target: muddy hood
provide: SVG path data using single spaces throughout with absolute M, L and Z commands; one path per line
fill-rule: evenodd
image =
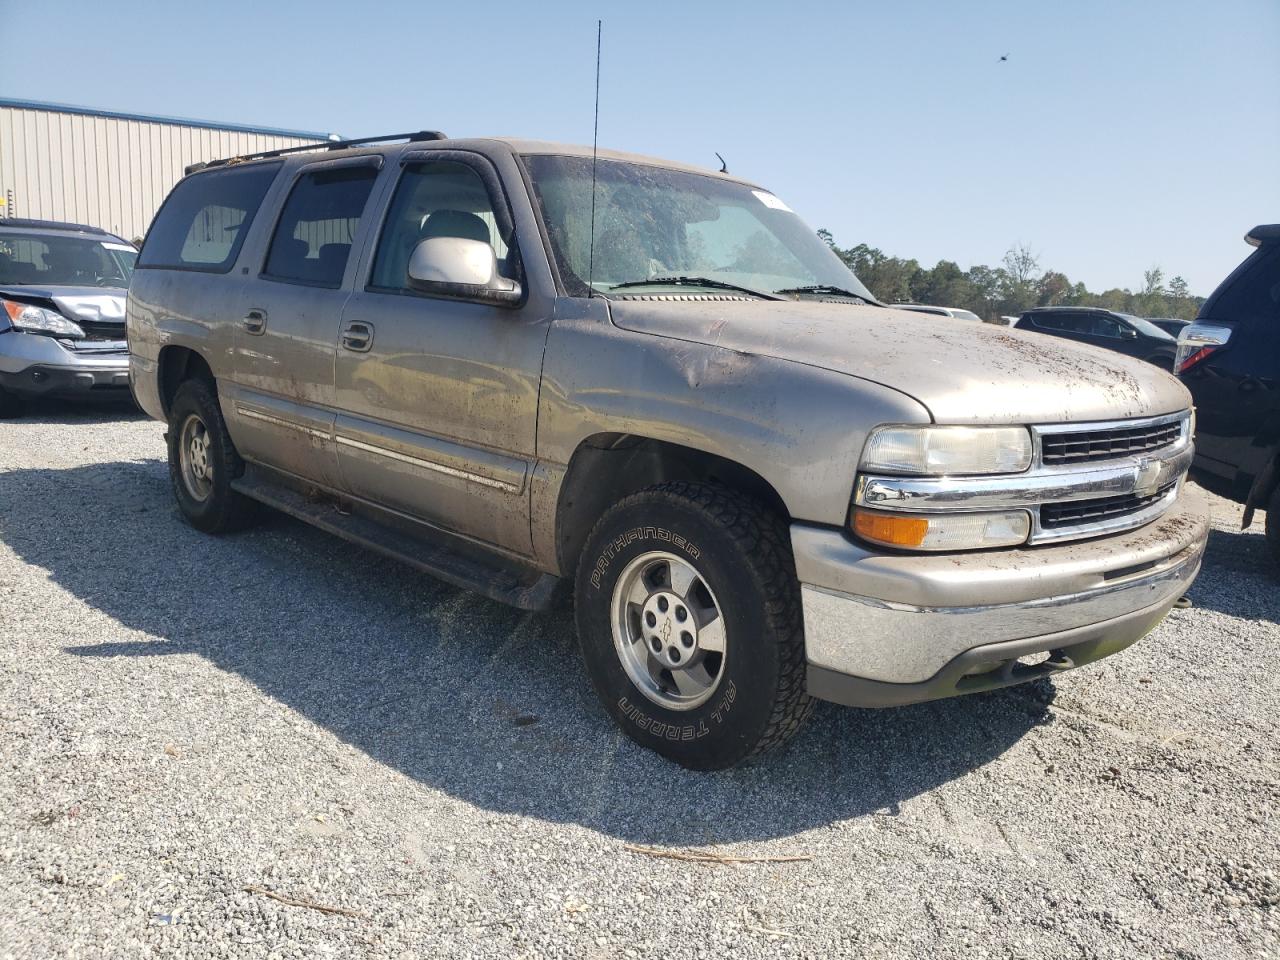
M 1126 418 L 1169 413 L 1190 408 L 1191 396 L 1175 378 L 1148 363 L 1104 350 L 1032 332 L 877 307 L 811 302 L 669 302 L 636 300 L 611 302 L 613 322 L 626 330 L 712 345 L 748 354 L 770 356 L 840 372 L 898 390 L 921 402 L 939 423 L 1038 423 Z
M 99 323 L 119 323 L 123 335 L 125 318 L 126 289 L 62 286 L 49 287 L 17 286 L 0 288 L 0 294 L 22 302 L 28 302 L 46 306 L 51 303 L 65 316 L 78 322 Z

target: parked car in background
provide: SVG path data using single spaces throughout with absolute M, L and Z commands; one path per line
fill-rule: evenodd
M 1191 321 L 1177 318 L 1145 318 L 1150 323 L 1158 327 L 1176 339 L 1184 328 L 1190 325 Z
M 1101 347 L 1144 360 L 1172 373 L 1176 356 L 1177 340 L 1145 319 L 1100 308 L 1074 307 L 1043 307 L 1025 311 L 1015 325 L 1017 329 L 1027 330 Z
M 1273 554 L 1280 563 L 1280 224 L 1257 226 L 1245 238 L 1254 250 L 1204 303 L 1195 322 L 1181 332 L 1178 348 L 1177 372 L 1194 397 L 1197 413 L 1195 466 L 1198 472 L 1218 481 L 1223 493 L 1246 505 L 1242 526 L 1250 527 L 1257 507 L 1266 509 L 1266 534 Z
M 125 339 L 125 296 L 136 256 L 135 248 L 120 238 L 96 227 L 75 224 L 11 218 L 0 221 L 0 416 L 11 417 L 20 414 L 24 398 L 32 396 L 128 397 L 128 354 Z
M 952 318 L 981 322 L 981 318 L 972 312 L 961 308 L 952 308 L 911 303 L 895 303 L 891 305 L 894 309 L 899 309 L 922 313 L 954 317 Z
M 694 769 L 726 768 L 783 742 L 801 726 L 815 697 L 868 708 L 937 699 L 1053 676 L 1126 648 L 1160 621 L 1197 575 L 1208 533 L 1204 501 L 1182 480 L 1191 461 L 1190 396 L 1176 380 L 1127 358 L 883 307 L 787 204 L 759 186 L 725 174 L 645 157 L 542 142 L 422 134 L 222 160 L 193 171 L 171 191 L 147 235 L 127 299 L 132 382 L 139 405 L 167 425 L 169 472 L 178 509 L 193 527 L 215 534 L 250 523 L 260 502 L 501 601 L 536 610 L 572 593 L 581 653 L 603 707 L 633 740 Z

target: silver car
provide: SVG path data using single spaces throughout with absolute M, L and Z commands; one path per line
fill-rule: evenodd
M 783 201 L 755 183 L 663 160 L 540 142 L 422 134 L 223 160 L 195 170 L 172 190 L 143 246 L 127 304 L 131 366 L 137 402 L 168 425 L 168 457 L 177 506 L 194 527 L 217 534 L 246 525 L 262 503 L 497 600 L 536 610 L 572 596 L 585 664 L 604 707 L 633 739 L 690 768 L 726 768 L 781 743 L 801 726 L 815 697 L 858 706 L 888 706 L 988 690 L 1061 673 L 1125 648 L 1158 624 L 1198 573 L 1208 530 L 1204 505 L 1183 482 L 1192 455 L 1190 397 L 1172 376 L 1121 355 L 978 324 L 951 324 L 882 306 Z
M 125 340 L 125 296 L 137 251 L 131 244 L 101 229 L 84 225 L 10 218 L 0 220 L 0 418 L 20 415 L 26 397 L 40 396 L 128 398 L 128 355 Z

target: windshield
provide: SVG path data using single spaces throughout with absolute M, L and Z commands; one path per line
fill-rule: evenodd
M 118 288 L 128 287 L 137 253 L 132 247 L 114 240 L 89 239 L 84 237 L 12 232 L 0 232 L 0 285 L 71 286 Z
M 617 285 L 674 277 L 702 278 L 755 291 L 770 292 L 811 286 L 836 287 L 872 301 L 873 297 L 823 241 L 774 195 L 724 179 L 624 161 L 598 160 L 597 172 L 594 255 L 591 251 L 592 164 L 590 157 L 524 156 L 561 276 L 570 294 L 584 297 L 590 288 L 599 293 L 610 293 Z M 643 293 L 643 289 L 614 291 L 611 296 Z
M 957 318 L 981 322 L 981 317 L 970 311 L 962 309 L 953 309 L 952 314 Z
M 1123 317 L 1142 334 L 1159 339 L 1167 339 L 1172 340 L 1176 339 L 1167 332 L 1149 321 L 1145 319 L 1131 315 L 1123 314 L 1118 314 Z

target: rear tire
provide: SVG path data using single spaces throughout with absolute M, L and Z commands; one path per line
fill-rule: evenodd
M 25 408 L 22 398 L 0 387 L 0 419 L 12 419 L 20 416 Z
M 190 525 L 203 532 L 216 534 L 234 531 L 250 525 L 257 518 L 258 504 L 232 489 L 230 482 L 243 474 L 244 464 L 230 439 L 213 386 L 202 380 L 188 380 L 179 386 L 170 410 L 167 438 L 170 479 L 180 511 Z
M 1266 539 L 1276 563 L 1280 565 L 1280 485 L 1277 485 L 1271 496 L 1266 509 Z
M 619 502 L 602 517 L 589 537 L 578 567 L 575 590 L 577 627 L 588 674 L 606 710 L 633 740 L 689 769 L 723 769 L 760 755 L 796 734 L 812 710 L 812 701 L 805 692 L 805 661 L 800 596 L 786 523 L 755 501 L 719 486 L 673 481 L 644 490 Z

